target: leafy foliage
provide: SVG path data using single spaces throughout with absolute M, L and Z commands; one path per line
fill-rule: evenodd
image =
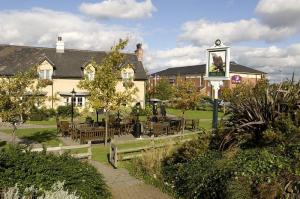
M 167 78 L 164 77 L 160 79 L 154 89 L 154 97 L 159 99 L 162 100 L 169 100 L 173 97 L 174 93 L 173 87 L 169 82 Z
M 60 198 L 69 199 L 79 199 L 79 197 L 74 194 L 76 193 L 70 193 L 66 190 L 64 190 L 64 183 L 60 182 L 56 182 L 58 183 L 53 184 L 51 188 L 51 190 L 46 190 L 45 193 L 38 197 L 36 198 L 39 199 L 56 199 Z M 25 199 L 31 197 L 32 197 L 33 193 L 35 193 L 39 191 L 40 190 L 37 190 L 32 186 L 28 188 L 25 189 L 23 196 L 20 196 L 18 188 L 16 184 L 15 187 L 12 187 L 7 190 L 5 194 L 4 192 L 4 199 Z
M 200 92 L 197 91 L 192 81 L 184 80 L 178 76 L 176 82 L 175 90 L 174 92 L 176 108 L 177 108 L 181 109 L 182 113 L 183 120 L 186 119 L 185 118 L 184 114 L 186 110 L 195 108 L 199 101 L 201 96 Z M 185 126 L 185 121 L 183 121 L 183 124 L 182 133 L 184 132 Z
M 86 163 L 81 162 L 67 155 L 58 156 L 51 154 L 48 155 L 43 152 L 41 153 L 27 151 L 23 153 L 20 148 L 9 148 L 0 152 L 0 187 L 5 188 L 14 187 L 17 183 L 20 193 L 23 193 L 25 189 L 32 186 L 42 190 L 50 190 L 53 184 L 54 184 L 58 181 L 65 182 L 64 188 L 71 192 L 75 192 L 81 198 L 109 198 L 110 194 L 104 181 L 103 176 L 98 173 L 95 168 Z M 39 195 L 43 193 L 35 193 Z
M 23 119 L 27 118 L 31 111 L 33 106 L 38 103 L 42 104 L 45 99 L 41 95 L 41 89 L 45 86 L 37 78 L 37 67 L 33 67 L 27 71 L 17 73 L 13 77 L 1 78 L 0 81 L 1 86 L 0 89 L 0 117 L 5 121 L 12 122 L 17 119 L 22 121 Z
M 58 106 L 57 108 L 57 112 L 58 116 L 65 117 L 71 117 L 72 113 L 72 107 L 71 105 L 68 105 L 64 106 Z M 78 109 L 75 107 L 73 107 L 73 111 L 74 117 L 78 116 L 79 114 Z
M 89 91 L 90 95 L 88 98 L 90 106 L 95 109 L 105 108 L 106 112 L 106 134 L 105 145 L 107 141 L 107 134 L 108 116 L 109 112 L 118 109 L 123 103 L 128 104 L 133 101 L 135 93 L 137 92 L 137 88 L 130 84 L 126 83 L 122 91 L 117 91 L 117 86 L 120 81 L 122 69 L 130 68 L 134 67 L 130 64 L 129 64 L 125 54 L 120 52 L 127 46 L 128 40 L 120 40 L 118 44 L 112 47 L 111 50 L 103 60 L 102 62 L 98 64 L 94 60 L 91 64 L 95 70 L 95 74 L 94 79 L 90 80 L 86 78 L 79 83 L 79 87 L 88 91 Z
M 226 148 L 232 145 L 237 144 L 241 145 L 242 144 L 263 145 L 267 142 L 264 138 L 271 136 L 271 130 L 276 141 L 279 141 L 281 136 L 286 136 L 290 138 L 285 140 L 289 140 L 293 137 L 299 140 L 300 136 L 299 131 L 297 131 L 299 124 L 296 117 L 300 110 L 300 83 L 286 82 L 282 84 L 277 84 L 271 85 L 265 80 L 261 80 L 255 87 L 248 84 L 243 84 L 239 85 L 228 94 L 227 95 L 226 100 L 230 102 L 230 111 L 227 115 L 228 119 L 224 122 L 225 133 L 223 136 L 223 141 L 221 144 L 221 148 Z
M 189 159 L 181 162 L 182 159 L 176 157 L 178 153 L 175 153 L 173 158 L 165 159 L 162 169 L 162 173 L 166 182 L 177 192 L 180 197 L 187 198 L 266 198 L 264 192 L 268 190 L 270 195 L 275 196 L 273 198 L 281 198 L 292 193 L 297 194 L 298 189 L 292 186 L 290 192 L 284 189 L 291 183 L 296 184 L 300 180 L 294 172 L 295 167 L 291 158 L 279 153 L 272 148 L 267 149 L 257 149 L 237 150 L 222 152 L 209 150 L 204 153 L 194 154 L 194 158 Z M 286 180 L 286 172 L 290 175 L 289 180 Z
M 50 118 L 55 116 L 56 114 L 56 113 L 55 109 L 48 109 L 44 107 L 40 108 L 36 108 L 38 107 L 34 106 L 31 111 L 30 115 L 29 116 L 29 120 L 33 121 L 37 121 L 48 120 Z
M 200 92 L 197 91 L 192 81 L 184 80 L 180 77 L 177 77 L 175 89 L 176 107 L 182 110 L 183 114 L 186 110 L 191 109 L 193 109 L 197 104 L 199 101 L 201 96 Z
M 41 89 L 47 86 L 37 78 L 37 67 L 33 67 L 28 70 L 20 72 L 11 77 L 0 78 L 0 117 L 3 121 L 10 122 L 13 127 L 12 139 L 14 144 L 15 140 L 15 132 L 17 128 L 15 123 L 25 122 L 28 117 L 31 113 L 32 109 L 36 104 L 40 105 L 44 103 L 45 97 L 40 94 L 42 94 Z

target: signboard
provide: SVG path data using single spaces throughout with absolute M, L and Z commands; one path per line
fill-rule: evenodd
M 206 74 L 204 78 L 207 80 L 214 80 L 219 81 L 226 80 L 230 80 L 229 73 L 230 53 L 230 49 L 228 46 L 224 46 L 220 40 L 219 39 L 215 41 L 215 45 L 207 50 L 207 59 L 206 70 Z
M 242 79 L 243 78 L 239 75 L 235 75 L 231 77 L 231 83 L 233 84 L 237 84 L 241 83 Z
M 225 77 L 226 65 L 226 50 L 218 50 L 214 51 L 209 51 L 209 72 L 208 76 L 213 77 Z

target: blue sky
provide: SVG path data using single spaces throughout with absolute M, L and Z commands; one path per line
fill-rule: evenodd
M 179 1 L 169 0 L 42 0 L 10 0 L 8 1 L 0 1 L 0 43 L 7 44 L 43 46 L 54 47 L 57 35 L 63 36 L 67 48 L 75 48 L 97 50 L 107 50 L 120 38 L 128 37 L 130 41 L 127 51 L 134 51 L 136 43 L 141 42 L 145 51 L 144 64 L 149 71 L 156 71 L 164 68 L 205 63 L 205 49 L 213 44 L 214 40 L 219 38 L 227 45 L 231 46 L 232 52 L 231 59 L 245 65 L 268 72 L 271 80 L 276 82 L 280 77 L 280 73 L 287 79 L 294 70 L 299 79 L 300 55 L 300 0 L 184 0 Z

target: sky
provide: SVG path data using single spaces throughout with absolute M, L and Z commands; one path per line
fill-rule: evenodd
M 300 80 L 300 0 L 25 0 L 1 0 L 0 5 L 0 44 L 28 45 L 33 46 L 55 47 L 56 37 L 62 35 L 66 48 L 97 50 L 108 50 L 121 38 L 129 38 L 129 43 L 126 52 L 134 52 L 137 43 L 142 43 L 144 51 L 144 67 L 151 73 L 170 67 L 186 66 L 206 63 L 205 50 L 213 45 L 215 40 L 219 39 L 226 45 L 231 47 L 231 61 L 257 69 L 268 73 L 269 79 L 274 82 L 291 78 L 294 71 L 296 79 Z

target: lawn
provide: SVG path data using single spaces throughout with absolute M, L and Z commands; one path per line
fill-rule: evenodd
M 57 132 L 56 128 L 46 128 L 48 129 L 42 128 L 35 128 L 33 129 L 17 129 L 16 136 L 21 139 L 25 139 L 33 142 L 42 144 L 46 146 L 57 146 L 62 142 L 58 139 L 57 135 Z M 10 134 L 12 133 L 12 129 L 4 129 L 0 131 L 6 133 L 8 134 Z
M 26 124 L 42 125 L 56 125 L 56 121 L 55 118 L 50 118 L 49 120 L 35 121 L 26 121 Z
M 188 119 L 212 119 L 213 115 L 213 112 L 211 111 L 207 111 L 191 110 L 187 110 L 185 113 L 185 118 Z M 179 116 L 181 117 L 182 115 L 182 111 L 178 109 L 167 108 L 167 114 Z M 219 118 L 223 116 L 223 113 L 221 112 L 218 113 Z
M 207 129 L 211 129 L 212 125 L 212 121 L 213 113 L 212 111 L 205 111 L 193 110 L 189 110 L 185 112 L 185 118 L 188 119 L 199 119 L 200 121 L 199 126 L 202 128 Z M 167 108 L 167 114 L 174 115 L 180 117 L 182 116 L 182 111 L 178 109 Z M 218 115 L 219 119 L 223 117 L 224 114 L 221 112 L 219 112 Z

